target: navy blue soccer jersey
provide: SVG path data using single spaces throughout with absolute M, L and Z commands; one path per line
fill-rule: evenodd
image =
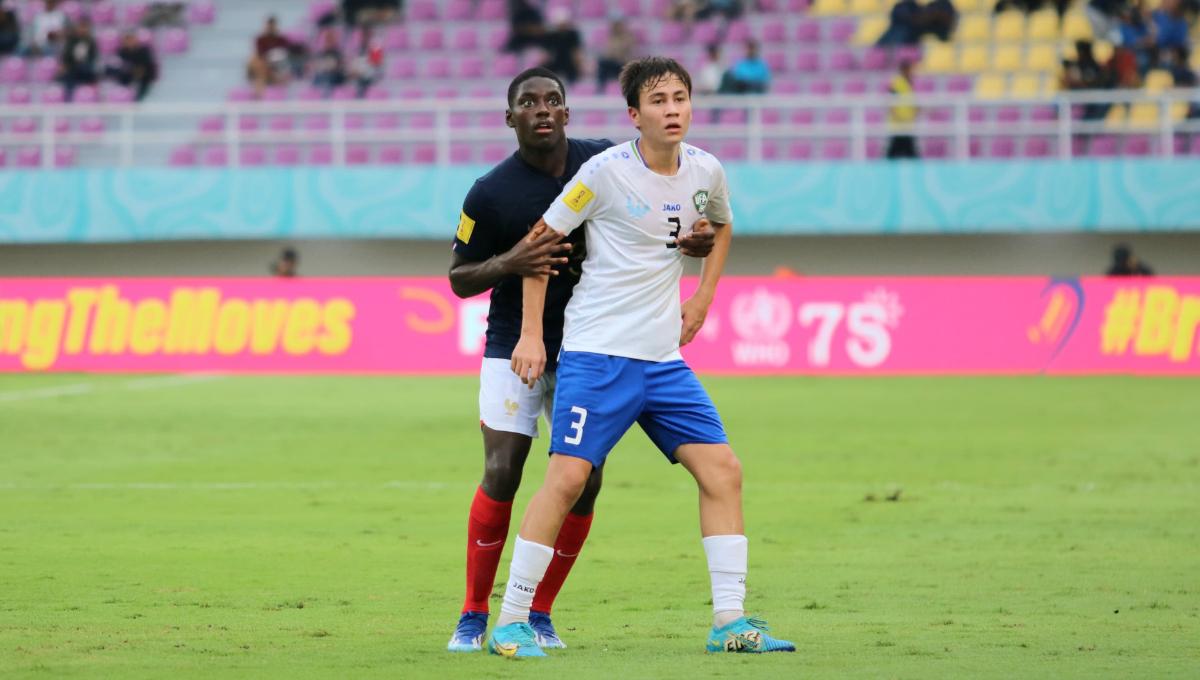
M 483 261 L 506 252 L 519 242 L 538 221 L 585 162 L 596 154 L 612 146 L 612 141 L 568 139 L 568 156 L 564 175 L 556 178 L 544 174 L 514 153 L 476 181 L 465 199 L 453 247 L 455 252 L 470 261 Z M 564 310 L 581 273 L 581 266 L 586 253 L 583 229 L 577 229 L 566 241 L 572 244 L 568 264 L 559 267 L 559 274 L 550 278 L 545 302 L 543 336 L 550 371 L 555 367 L 563 333 Z M 522 282 L 520 276 L 509 276 L 498 282 L 491 293 L 484 357 L 509 359 L 520 337 L 522 310 Z

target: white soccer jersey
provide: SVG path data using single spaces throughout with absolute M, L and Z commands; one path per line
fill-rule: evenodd
M 682 143 L 679 171 L 673 176 L 662 176 L 646 168 L 634 141 L 612 147 L 588 160 L 543 216 L 548 226 L 565 235 L 587 222 L 587 253 L 581 278 L 566 309 L 563 349 L 611 355 L 659 362 L 680 359 L 681 310 L 679 284 L 683 268 L 681 253 L 673 242 L 677 235 L 688 232 L 702 215 L 714 223 L 732 224 L 732 216 L 725 174 L 718 160 L 703 150 Z

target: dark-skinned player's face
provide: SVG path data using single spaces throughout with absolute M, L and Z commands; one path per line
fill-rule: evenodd
M 506 123 L 515 130 L 520 147 L 548 151 L 565 142 L 565 128 L 569 119 L 569 110 L 566 105 L 564 92 L 554 80 L 543 77 L 533 77 L 520 84 L 506 114 Z

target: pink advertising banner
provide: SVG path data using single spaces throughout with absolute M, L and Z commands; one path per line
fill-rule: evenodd
M 683 350 L 686 359 L 699 372 L 731 374 L 952 374 L 1091 373 L 1200 374 L 1200 277 L 1143 279 L 1054 278 L 725 278 L 701 334 Z M 452 374 L 477 372 L 486 324 L 488 296 L 459 300 L 442 278 L 344 279 L 0 279 L 0 371 Z M 696 286 L 696 279 L 686 279 L 685 294 Z

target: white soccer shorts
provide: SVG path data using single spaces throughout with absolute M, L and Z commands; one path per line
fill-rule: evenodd
M 544 413 L 549 424 L 551 418 L 556 380 L 554 371 L 546 371 L 532 390 L 523 384 L 511 368 L 510 359 L 484 358 L 481 365 L 479 401 L 480 421 L 490 429 L 521 434 L 534 438 L 538 437 L 538 413 Z

